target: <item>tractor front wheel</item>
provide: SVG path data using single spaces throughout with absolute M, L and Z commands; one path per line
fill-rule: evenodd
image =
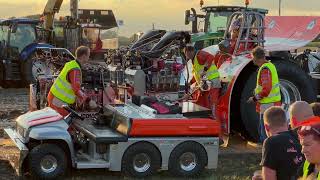
M 42 144 L 37 146 L 30 151 L 28 162 L 29 162 L 30 172 L 32 176 L 37 178 L 40 179 L 55 179 L 60 176 L 61 176 L 66 172 L 67 166 L 67 157 L 64 151 L 58 146 L 54 144 Z

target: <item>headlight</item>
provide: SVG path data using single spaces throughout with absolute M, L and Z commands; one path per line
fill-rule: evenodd
M 21 137 L 25 137 L 25 132 L 24 128 L 18 125 L 17 124 L 16 129 L 17 133 L 20 134 Z

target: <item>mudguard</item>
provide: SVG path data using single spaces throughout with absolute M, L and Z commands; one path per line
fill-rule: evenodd
M 74 157 L 75 157 L 74 147 L 73 146 L 72 139 L 68 131 L 68 127 L 70 127 L 64 122 L 66 121 L 57 121 L 59 122 L 50 123 L 34 127 L 30 130 L 29 135 L 28 137 L 37 140 L 61 140 L 67 143 L 70 153 L 70 155 L 73 167 L 74 167 L 75 163 Z
M 224 132 L 230 133 L 230 119 L 231 113 L 229 113 L 231 106 L 232 95 L 234 87 L 239 76 L 242 71 L 252 60 L 250 56 L 250 54 L 249 54 L 242 56 L 238 56 L 232 59 L 232 61 L 227 61 L 223 63 L 219 69 L 220 77 L 221 75 L 221 80 L 222 82 L 227 84 L 226 92 L 220 98 L 220 100 L 217 108 L 218 112 L 218 115 L 222 121 L 221 124 L 222 124 L 222 128 Z
M 228 59 L 221 65 L 219 69 L 220 77 L 221 82 L 225 85 L 217 106 L 217 115 L 219 118 L 221 122 L 221 129 L 223 133 L 228 134 L 230 133 L 230 118 L 231 100 L 234 87 L 235 84 L 239 76 L 242 71 L 252 60 L 252 58 L 250 54 L 244 54 L 246 55 L 236 56 L 232 56 L 232 60 Z M 215 46 L 211 46 L 204 49 L 202 50 L 214 55 L 218 53 L 219 49 L 217 45 L 213 45 Z
M 20 55 L 20 59 L 23 61 L 27 60 L 30 55 L 37 49 L 35 48 L 51 48 L 55 47 L 49 44 L 41 43 L 33 43 L 31 44 L 30 44 L 23 49 Z

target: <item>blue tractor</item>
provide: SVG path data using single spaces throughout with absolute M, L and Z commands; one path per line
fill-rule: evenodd
M 44 61 L 42 62 L 34 58 L 36 49 L 39 48 L 50 48 L 54 46 L 40 42 L 47 42 L 44 35 L 44 30 L 38 27 L 40 21 L 31 19 L 21 18 L 15 18 L 11 19 L 0 20 L 0 84 L 3 88 L 18 87 L 25 87 L 32 83 L 36 81 L 36 77 L 40 74 L 47 74 L 50 70 Z

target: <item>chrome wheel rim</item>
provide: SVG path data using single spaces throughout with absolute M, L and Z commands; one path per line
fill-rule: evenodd
M 180 156 L 180 165 L 181 169 L 183 169 L 185 171 L 190 171 L 194 170 L 197 165 L 196 157 L 194 153 L 188 152 L 185 153 Z
M 287 80 L 281 79 L 280 80 L 280 87 L 282 103 L 282 106 L 287 113 L 287 117 L 288 115 L 288 111 L 291 104 L 297 101 L 301 101 L 301 95 L 297 86 L 291 82 Z
M 133 162 L 133 166 L 135 171 L 141 173 L 143 173 L 147 171 L 151 166 L 151 161 L 149 156 L 145 153 L 141 153 L 139 154 L 138 154 L 134 157 Z
M 46 173 L 51 173 L 55 171 L 57 169 L 58 165 L 57 160 L 54 156 L 50 155 L 45 155 L 47 156 L 44 156 L 41 160 L 40 164 L 41 168 L 42 171 Z

